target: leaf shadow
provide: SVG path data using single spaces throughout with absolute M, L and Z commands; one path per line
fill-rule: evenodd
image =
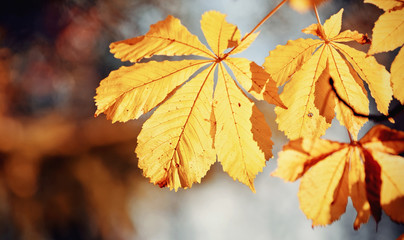
M 258 108 L 255 104 L 252 107 L 252 113 L 250 119 L 250 120 L 252 124 L 252 128 L 251 130 L 253 134 L 253 138 L 261 150 L 265 155 L 266 160 L 267 160 L 273 156 L 272 153 L 272 149 L 273 143 L 271 140 L 272 133 L 267 123 L 263 114 Z

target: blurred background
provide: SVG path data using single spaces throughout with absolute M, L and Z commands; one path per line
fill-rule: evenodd
M 356 232 L 352 228 L 356 213 L 350 202 L 341 220 L 326 227 L 311 228 L 311 223 L 300 210 L 297 197 L 298 183 L 286 183 L 269 175 L 276 167 L 276 156 L 287 140 L 274 121 L 273 105 L 258 103 L 272 129 L 272 139 L 275 143 L 273 151 L 275 157 L 268 162 L 264 171 L 257 176 L 255 184 L 257 193 L 253 194 L 248 187 L 234 181 L 224 172 L 219 164 L 214 165 L 200 184 L 196 184 L 191 189 L 174 192 L 151 185 L 138 168 L 135 154 L 136 138 L 146 117 L 124 123 L 112 124 L 102 116 L 94 118 L 95 107 L 93 99 L 96 87 L 111 71 L 128 64 L 113 58 L 108 47 L 111 42 L 146 34 L 151 24 L 163 19 L 169 14 L 179 18 L 185 26 L 205 43 L 199 24 L 201 13 L 210 10 L 217 10 L 227 14 L 229 22 L 238 25 L 243 35 L 250 30 L 280 1 L 256 0 L 26 0 L 2 1 L 0 10 L 0 240 L 70 240 L 187 239 L 395 239 L 404 231 L 404 227 L 392 221 L 384 214 L 377 230 L 373 218 Z M 260 28 L 261 34 L 251 47 L 240 55 L 262 64 L 269 51 L 288 40 L 306 36 L 300 30 L 315 22 L 314 13 L 299 14 L 286 5 Z M 357 1 L 332 1 L 318 8 L 323 21 L 344 6 L 343 28 L 370 34 L 374 22 L 382 12 L 374 6 Z M 345 131 L 336 120 L 325 137 L 333 140 L 348 141 Z M 377 55 L 377 59 L 389 69 L 396 52 Z M 403 131 L 403 114 L 398 114 L 395 125 L 383 123 Z M 363 129 L 361 136 L 372 126 L 370 122 Z M 353 45 L 366 51 L 367 46 Z M 394 100 L 392 108 L 399 104 Z

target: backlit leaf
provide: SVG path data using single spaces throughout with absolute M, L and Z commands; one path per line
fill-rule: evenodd
M 354 139 L 367 119 L 355 116 L 353 112 L 339 100 L 326 83 L 326 77 L 332 77 L 337 94 L 350 105 L 357 112 L 365 115 L 369 114 L 369 103 L 363 81 L 367 83 L 372 95 L 376 99 L 377 108 L 386 115 L 392 96 L 392 91 L 389 82 L 389 74 L 383 66 L 379 64 L 373 57 L 366 57 L 366 54 L 340 43 L 354 41 L 364 44 L 370 42 L 366 35 L 353 31 L 347 30 L 340 33 L 343 9 L 326 20 L 324 26 L 315 23 L 302 31 L 317 36 L 321 40 L 301 39 L 290 41 L 284 46 L 279 46 L 267 57 L 263 66 L 272 76 L 279 85 L 286 84 L 280 96 L 288 110 L 275 109 L 277 116 L 276 120 L 280 130 L 284 131 L 288 138 L 294 139 L 308 135 L 315 137 L 323 135 L 329 126 L 335 111 L 337 118 L 342 125 L 346 126 Z
M 348 46 L 343 44 L 335 43 L 334 47 L 339 50 L 351 65 L 361 78 L 367 83 L 370 90 L 371 96 L 375 99 L 378 110 L 384 115 L 388 115 L 388 110 L 389 104 L 392 99 L 392 90 L 390 86 L 390 75 L 383 65 L 378 64 L 376 60 L 373 56 L 368 56 L 363 52 L 358 51 Z
M 399 10 L 388 12 L 386 12 L 382 15 L 379 18 L 375 23 L 373 30 L 372 43 L 369 50 L 368 54 L 371 55 L 382 52 L 389 51 L 396 49 L 404 44 L 404 8 Z M 404 3 L 401 4 L 404 5 Z
M 295 181 L 304 175 L 309 168 L 314 165 L 319 161 L 327 157 L 335 152 L 340 150 L 346 146 L 337 142 L 333 142 L 326 140 L 318 138 L 301 138 L 290 142 L 283 147 L 283 151 L 279 152 L 279 160 L 281 164 L 278 164 L 278 168 L 270 175 L 279 177 L 287 181 Z
M 180 55 L 196 55 L 209 58 L 211 58 L 215 56 L 201 43 L 197 37 L 193 35 L 181 24 L 180 20 L 172 16 L 168 16 L 166 19 L 155 24 L 151 25 L 149 32 L 143 36 L 133 38 L 121 41 L 115 42 L 110 45 L 111 53 L 113 53 L 116 58 L 119 58 L 123 61 L 137 62 L 143 58 L 148 58 L 154 55 L 165 55 L 169 56 Z
M 333 15 L 328 19 L 325 21 L 323 26 L 325 35 L 327 38 L 331 39 L 335 37 L 340 33 L 342 22 L 342 16 L 343 10 L 342 8 L 339 12 Z
M 279 154 L 278 167 L 272 175 L 282 178 L 287 181 L 294 181 L 302 177 L 298 195 L 301 209 L 309 219 L 313 220 L 313 225 L 324 225 L 329 224 L 338 219 L 345 210 L 348 196 L 350 196 L 357 213 L 353 228 L 358 229 L 360 225 L 367 222 L 371 213 L 379 222 L 382 208 L 394 221 L 404 223 L 404 185 L 402 174 L 404 167 L 404 158 L 396 154 L 404 152 L 404 132 L 393 130 L 381 125 L 376 125 L 359 142 L 343 143 L 320 139 L 302 138 L 290 141 Z
M 202 15 L 201 26 L 205 37 L 207 41 L 213 52 L 216 56 L 220 56 L 226 49 L 234 47 L 239 43 L 241 37 L 240 32 L 236 26 L 227 22 L 225 19 L 225 15 L 215 11 L 211 11 Z
M 301 182 L 298 195 L 300 204 L 300 207 L 308 218 L 313 220 L 313 226 L 320 225 L 326 225 L 338 219 L 345 211 L 348 195 L 348 185 L 346 180 L 347 174 L 346 162 L 345 159 L 348 154 L 348 149 L 345 148 L 335 152 L 313 166 L 310 170 L 306 172 Z M 339 201 L 341 197 L 343 201 Z
M 400 222 L 404 222 L 404 179 L 402 174 L 404 167 L 404 160 L 402 156 L 396 155 L 391 155 L 386 153 L 380 152 L 374 152 L 373 154 L 375 158 L 381 166 L 381 181 L 382 179 L 381 197 L 380 202 L 386 214 L 390 216 L 394 221 Z
M 318 110 L 315 106 L 314 100 L 315 96 L 315 83 L 326 67 L 326 60 L 323 55 L 324 47 L 322 47 L 312 56 L 292 78 L 290 82 L 294 84 L 286 84 L 284 89 L 281 95 L 281 99 L 288 109 L 278 107 L 274 108 L 277 115 L 276 121 L 278 124 L 280 130 L 284 131 L 286 136 L 291 139 L 295 139 L 304 136 L 318 137 L 324 134 L 326 130 L 330 125 L 323 116 L 320 115 Z
M 259 32 L 255 33 L 253 33 L 249 35 L 244 36 L 244 40 L 239 43 L 236 48 L 232 50 L 231 54 L 236 54 L 241 52 L 248 48 L 256 38 L 259 34 Z
M 385 11 L 387 11 L 391 10 L 395 8 L 403 5 L 402 1 L 398 0 L 364 0 L 364 3 L 369 3 L 373 4 L 382 9 Z
M 161 186 L 166 185 L 176 190 L 181 187 L 191 187 L 193 182 L 199 182 L 216 160 L 215 153 L 212 148 L 212 139 L 210 134 L 211 124 L 209 117 L 211 114 L 211 97 L 213 93 L 213 74 L 211 68 L 201 73 L 191 81 L 186 84 L 181 88 L 169 99 L 160 107 L 155 111 L 148 121 L 143 125 L 142 130 L 138 137 L 138 145 L 136 150 L 139 160 L 139 167 L 144 170 L 144 175 L 150 179 L 152 183 L 158 184 Z
M 361 140 L 362 143 L 366 143 L 366 146 L 375 151 L 381 151 L 392 154 L 396 155 L 404 152 L 404 144 L 402 144 L 404 141 L 404 132 L 393 130 L 387 127 L 380 125 L 369 130 L 368 134 L 365 135 Z
M 96 116 L 104 112 L 113 122 L 120 121 L 124 122 L 131 119 L 135 119 L 143 114 L 148 112 L 164 100 L 169 93 L 184 82 L 201 67 L 209 62 L 205 60 L 186 60 L 179 62 L 169 62 L 171 61 L 141 63 L 128 67 L 122 67 L 115 71 L 111 72 L 109 76 L 103 80 L 97 90 L 97 95 L 95 98 L 97 107 Z
M 289 40 L 286 45 L 278 45 L 275 50 L 271 51 L 265 62 L 263 66 L 271 75 L 277 84 L 277 86 L 281 86 L 287 81 L 288 81 L 293 74 L 300 69 L 303 64 L 310 58 L 314 51 L 322 42 L 318 40 L 308 39 L 298 39 L 296 40 Z
M 217 158 L 222 164 L 224 169 L 232 178 L 245 184 L 255 192 L 253 182 L 258 172 L 262 171 L 266 161 L 272 156 L 271 132 L 263 116 L 243 91 L 248 91 L 258 99 L 264 99 L 280 106 L 284 106 L 278 95 L 275 83 L 267 72 L 255 63 L 243 58 L 231 58 L 231 56 L 244 50 L 251 44 L 258 34 L 252 33 L 242 39 L 238 27 L 225 21 L 225 15 L 215 11 L 210 11 L 202 15 L 201 28 L 212 51 L 205 46 L 181 24 L 179 20 L 171 16 L 151 26 L 150 31 L 142 36 L 111 44 L 111 51 L 119 58 L 136 62 L 133 66 L 120 68 L 101 81 L 95 98 L 97 107 L 96 115 L 104 113 L 115 122 L 137 118 L 144 113 L 156 109 L 149 119 L 145 122 L 138 138 L 138 144 L 135 151 L 138 157 L 138 163 L 144 174 L 154 184 L 176 190 L 191 187 L 193 183 L 200 182 Z M 187 60 L 138 63 L 143 58 L 148 58 L 154 55 L 194 55 L 209 59 L 203 60 Z M 237 81 L 232 79 L 222 63 L 228 64 Z M 220 66 L 216 87 L 214 77 L 217 66 Z
M 252 101 L 246 97 L 227 73 L 222 65 L 219 65 L 218 82 L 215 93 L 214 102 L 214 111 L 216 119 L 216 124 L 215 147 L 218 156 L 218 160 L 222 163 L 224 171 L 237 180 L 247 185 L 254 191 L 253 181 L 257 173 L 260 172 L 265 165 L 265 160 L 273 156 L 270 151 L 272 143 L 269 138 L 271 134 L 269 129 L 266 125 L 264 115 L 253 109 L 254 105 Z M 258 129 L 252 132 L 253 127 Z
M 353 76 L 352 76 L 348 66 L 344 60 L 338 52 L 333 48 L 329 46 L 329 69 L 331 78 L 334 80 L 335 87 L 341 98 L 345 100 L 350 106 L 354 106 L 357 111 L 368 115 L 369 109 L 369 103 L 368 99 L 366 95 L 362 90 L 359 84 L 357 84 Z M 360 129 L 367 120 L 366 118 L 359 118 L 354 115 L 351 110 L 341 103 L 337 103 L 336 106 L 337 118 L 341 124 L 345 126 L 354 137 L 355 139 L 358 134 Z

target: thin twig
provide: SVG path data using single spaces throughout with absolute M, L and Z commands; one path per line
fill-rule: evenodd
M 324 39 L 325 41 L 326 39 L 326 37 L 325 32 L 322 25 L 319 15 L 317 8 L 315 4 L 313 4 L 313 9 L 315 13 L 316 18 L 318 23 L 319 31 L 320 29 L 320 33 L 322 36 L 320 37 Z
M 313 4 L 313 7 L 317 21 L 320 26 L 322 25 L 321 22 L 317 9 L 315 4 Z
M 283 0 L 283 1 L 279 3 L 276 7 L 263 18 L 252 30 L 241 39 L 241 41 L 245 40 L 248 36 L 255 32 L 259 27 L 275 13 L 287 0 Z
M 390 119 L 388 118 L 393 118 L 404 110 L 404 106 L 402 105 L 398 105 L 400 106 L 396 107 L 390 111 L 388 115 L 379 115 L 369 114 L 369 115 L 361 113 L 356 112 L 356 110 L 345 101 L 338 93 L 334 85 L 334 81 L 331 77 L 329 80 L 329 82 L 331 87 L 336 96 L 340 102 L 341 102 L 351 110 L 355 116 L 369 119 L 370 120 L 377 122 L 381 122 Z
M 239 45 L 240 47 L 241 42 L 242 42 L 246 39 L 253 33 L 267 20 L 285 3 L 286 3 L 287 0 L 282 0 L 278 5 L 265 16 L 253 29 L 241 39 L 239 44 L 237 45 L 226 54 L 225 54 L 224 58 L 231 54 Z

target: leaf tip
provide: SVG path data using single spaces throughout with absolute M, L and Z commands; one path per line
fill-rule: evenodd
M 283 102 L 280 103 L 282 104 L 276 105 L 286 110 L 289 108 L 287 106 L 283 104 Z
M 97 109 L 94 114 L 94 117 L 98 117 L 103 111 L 102 111 L 99 109 Z
M 382 52 L 384 51 L 379 51 L 374 49 L 373 44 L 372 44 L 369 49 L 366 55 L 366 57 L 371 56 L 372 56 L 378 53 Z
M 255 188 L 253 184 L 252 184 L 249 186 L 251 190 L 255 195 L 256 193 L 256 192 Z

